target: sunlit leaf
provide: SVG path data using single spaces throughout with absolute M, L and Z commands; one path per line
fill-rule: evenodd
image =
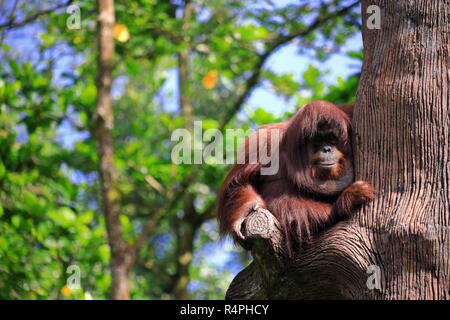
M 67 297 L 71 296 L 72 292 L 71 288 L 69 286 L 65 285 L 64 285 L 61 290 L 61 294 L 66 297 Z
M 216 70 L 211 70 L 203 77 L 202 81 L 202 85 L 207 89 L 212 89 L 217 85 L 218 79 L 218 71 Z
M 130 36 L 128 28 L 125 25 L 121 24 L 116 24 L 114 27 L 114 38 L 119 41 L 121 42 L 125 42 L 129 40 Z

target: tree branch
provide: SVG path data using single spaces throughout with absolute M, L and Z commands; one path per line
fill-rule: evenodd
M 259 209 L 250 213 L 245 220 L 243 226 L 243 234 L 245 235 L 248 246 L 252 248 L 252 254 L 255 261 L 237 275 L 231 284 L 226 294 L 226 299 L 268 299 L 271 295 L 270 291 L 278 280 L 284 269 L 287 264 L 286 254 L 284 248 L 284 243 L 280 224 L 270 212 L 264 209 Z
M 144 242 L 157 225 L 160 220 L 166 212 L 172 209 L 180 200 L 180 198 L 184 193 L 190 182 L 195 177 L 195 173 L 191 171 L 191 174 L 187 175 L 186 178 L 176 189 L 172 196 L 168 201 L 168 205 L 164 207 L 157 209 L 152 217 L 146 224 L 141 232 L 138 236 L 133 246 L 133 249 L 136 254 Z
M 39 11 L 33 14 L 19 22 L 14 21 L 13 15 L 8 22 L 1 24 L 0 25 L 0 29 L 10 29 L 20 27 L 32 22 L 43 16 L 53 12 L 56 10 L 69 6 L 73 1 L 74 0 L 69 0 L 64 3 L 60 4 L 59 4 L 51 8 L 44 10 Z
M 12 8 L 11 13 L 10 11 L 8 22 L 12 22 L 14 20 L 14 16 L 16 11 L 19 0 L 15 0 L 15 1 Z M 0 36 L 0 43 L 3 43 L 5 32 L 5 30 L 2 30 Z
M 207 220 L 214 218 L 215 214 L 215 210 L 216 205 L 215 201 L 212 201 L 201 214 L 197 215 L 195 221 L 196 225 L 200 226 L 201 224 Z
M 155 26 L 156 27 L 151 27 L 148 31 L 154 34 L 154 35 L 164 37 L 171 41 L 173 44 L 177 44 L 181 43 L 183 39 L 182 38 L 181 36 L 173 33 L 167 30 L 165 30 Z
M 173 280 L 174 280 L 172 275 L 164 269 L 159 266 L 154 260 L 150 260 L 152 261 L 143 262 L 145 261 L 139 261 L 143 266 L 151 271 L 161 278 L 165 281 L 169 283 L 169 286 L 172 285 Z
M 367 289 L 367 267 L 373 263 L 373 257 L 362 239 L 370 235 L 364 227 L 354 224 L 350 221 L 342 221 L 315 238 L 301 250 L 295 258 L 287 258 L 284 249 L 284 241 L 278 221 L 266 210 L 261 209 L 250 214 L 244 222 L 243 231 L 249 244 L 254 261 L 234 278 L 226 294 L 226 299 L 337 299 L 369 297 L 378 294 Z

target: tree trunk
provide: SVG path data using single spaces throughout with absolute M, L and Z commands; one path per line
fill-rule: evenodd
M 189 298 L 188 288 L 189 282 L 189 271 L 191 264 L 193 256 L 193 250 L 195 230 L 193 226 L 187 221 L 179 221 L 179 225 L 177 229 L 178 251 L 176 276 L 173 289 L 174 298 L 178 300 L 185 300 Z
M 187 194 L 183 206 L 184 216 L 177 223 L 176 229 L 177 241 L 177 248 L 176 275 L 174 282 L 172 291 L 175 299 L 180 300 L 185 300 L 189 298 L 188 285 L 189 287 L 189 271 L 193 256 L 194 238 L 197 228 L 194 223 L 195 209 L 193 205 L 195 195 Z M 189 47 L 190 38 L 188 34 L 189 24 L 194 13 L 194 7 L 191 1 L 187 0 L 184 4 L 182 18 L 181 16 L 182 24 L 181 31 L 182 43 L 185 47 L 178 54 L 178 68 L 179 104 L 180 112 L 184 120 L 186 129 L 192 131 L 194 118 L 190 95 L 190 80 Z
M 99 160 L 99 168 L 101 187 L 101 194 L 103 210 L 105 218 L 109 245 L 111 249 L 111 265 L 112 283 L 110 295 L 112 299 L 129 299 L 129 278 L 130 268 L 132 261 L 131 251 L 123 236 L 119 218 L 120 212 L 119 193 L 116 186 L 117 182 L 117 175 L 114 164 L 114 152 L 112 134 L 114 122 L 113 118 L 111 90 L 112 82 L 112 71 L 114 55 L 114 47 L 113 30 L 115 21 L 114 12 L 114 4 L 113 0 L 98 0 L 98 64 L 97 87 L 98 92 L 97 97 L 95 118 L 96 118 L 95 134 L 97 142 L 97 149 Z
M 189 28 L 189 22 L 194 12 L 194 7 L 190 1 L 186 1 L 185 5 L 183 9 L 181 34 L 182 38 L 182 44 L 187 48 L 183 48 L 178 54 L 178 76 L 179 96 L 179 100 L 180 112 L 185 122 L 185 127 L 190 130 L 192 130 L 193 122 L 193 113 L 190 96 L 189 81 L 189 43 L 190 39 L 187 33 Z
M 449 191 L 450 169 L 449 155 L 450 35 L 450 1 L 415 0 L 411 1 L 363 1 L 363 13 L 371 3 L 381 7 L 382 26 L 380 30 L 364 30 L 363 34 L 366 51 L 354 118 L 357 177 L 370 181 L 382 192 L 378 200 L 358 216 L 358 225 L 373 232 L 363 241 L 372 247 L 373 263 L 381 268 L 382 289 L 377 296 L 381 298 L 420 299 L 450 299 L 450 229 L 450 198 Z
M 191 130 L 193 126 L 193 117 L 192 106 L 190 101 L 189 90 L 189 59 L 187 51 L 184 50 L 178 54 L 178 69 L 179 73 L 178 77 L 179 93 L 179 102 L 181 114 L 185 122 L 185 127 L 189 130 Z
M 450 299 L 450 195 L 449 190 L 450 170 L 449 151 L 450 139 L 449 96 L 450 70 L 450 1 L 416 0 L 406 1 L 362 0 L 364 56 L 364 64 L 353 117 L 356 179 L 370 181 L 380 192 L 375 201 L 358 212 L 350 219 L 336 225 L 316 239 L 297 259 L 286 261 L 278 238 L 272 235 L 280 235 L 272 216 L 260 212 L 250 215 L 245 232 L 257 245 L 252 252 L 256 260 L 235 278 L 227 293 L 227 298 L 277 298 L 300 299 L 332 298 L 351 299 Z M 381 29 L 367 29 L 367 8 L 372 5 L 381 7 Z M 272 237 L 263 236 L 270 233 Z

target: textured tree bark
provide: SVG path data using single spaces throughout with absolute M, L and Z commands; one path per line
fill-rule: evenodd
M 379 197 L 348 220 L 338 224 L 316 238 L 296 259 L 279 264 L 267 259 L 257 259 L 258 255 L 274 255 L 283 244 L 278 240 L 263 247 L 253 246 L 254 262 L 237 276 L 228 290 L 227 298 L 344 299 L 450 299 L 450 161 L 449 157 L 450 135 L 449 101 L 450 97 L 450 1 L 416 0 L 406 1 L 362 0 L 363 21 L 364 63 L 353 117 L 356 176 L 358 180 L 370 181 L 379 191 Z M 381 10 L 381 29 L 367 29 L 367 8 L 376 4 Z M 369 285 L 375 277 L 381 282 L 378 289 Z M 277 231 L 269 222 L 264 233 Z M 278 281 L 267 280 L 267 271 Z M 264 238 L 253 232 L 253 237 L 260 241 Z
M 129 299 L 129 279 L 130 269 L 133 259 L 132 252 L 123 237 L 119 216 L 120 212 L 119 193 L 116 187 L 117 179 L 117 175 L 114 164 L 114 153 L 112 133 L 113 125 L 112 96 L 111 98 L 112 72 L 114 53 L 114 45 L 113 32 L 115 20 L 114 11 L 114 4 L 113 0 L 98 0 L 98 24 L 97 28 L 98 38 L 98 52 L 97 97 L 95 118 L 96 122 L 95 133 L 97 144 L 97 151 L 99 159 L 99 169 L 101 184 L 101 194 L 103 210 L 105 218 L 109 244 L 111 249 L 111 268 L 112 282 L 110 295 L 112 299 Z

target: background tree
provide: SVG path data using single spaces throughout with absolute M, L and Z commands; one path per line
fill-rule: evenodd
M 293 263 L 280 263 L 282 259 L 279 232 L 270 215 L 252 215 L 247 233 L 256 237 L 257 249 L 254 253 L 256 262 L 242 272 L 234 281 L 228 293 L 229 298 L 242 297 L 380 299 L 448 299 L 450 286 L 449 233 L 450 183 L 449 150 L 450 141 L 449 94 L 449 62 L 448 57 L 450 44 L 448 3 L 422 0 L 411 1 L 407 3 L 379 0 L 362 2 L 363 26 L 366 26 L 368 5 L 377 5 L 381 10 L 381 29 L 363 28 L 364 62 L 354 113 L 356 178 L 372 182 L 380 193 L 375 201 L 361 210 L 350 220 L 338 224 L 319 237 Z M 262 231 L 252 228 L 252 219 L 261 219 L 267 223 L 267 229 Z

